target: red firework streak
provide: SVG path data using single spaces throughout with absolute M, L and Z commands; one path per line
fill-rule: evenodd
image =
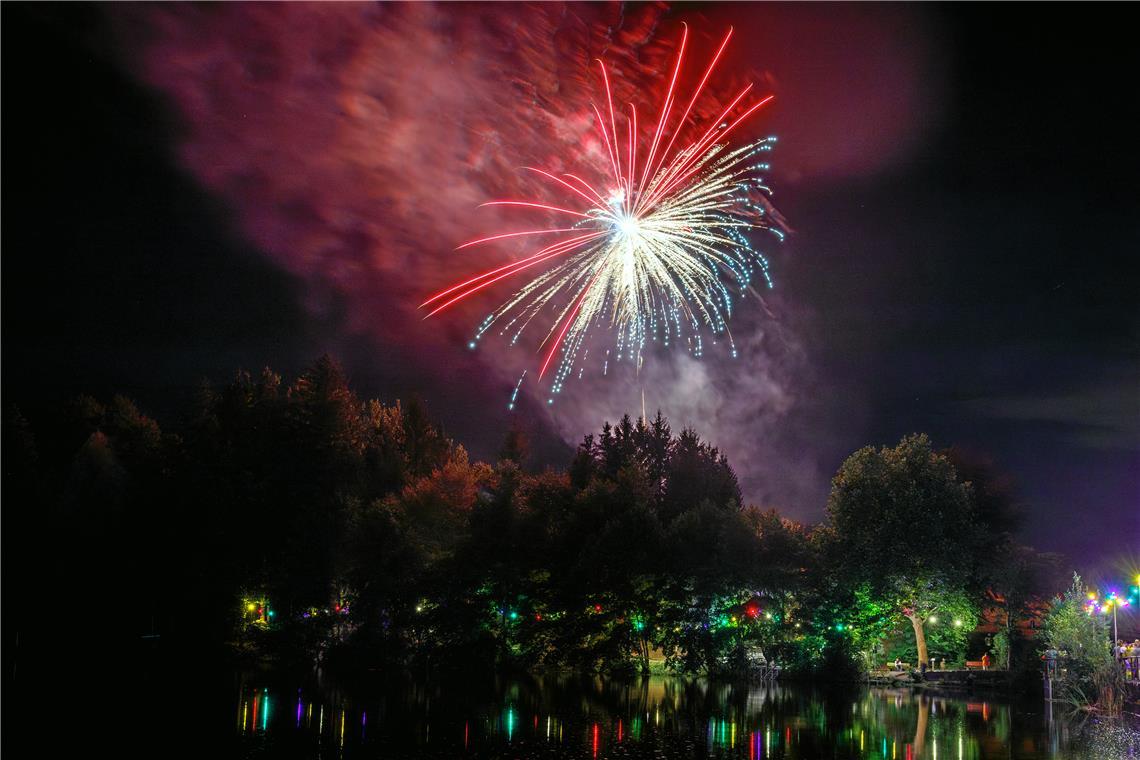
M 739 92 L 699 138 L 673 152 L 674 145 L 734 32 L 730 27 L 712 58 L 667 141 L 662 147 L 674 105 L 677 83 L 684 59 L 689 29 L 684 24 L 679 49 L 669 85 L 638 180 L 638 141 L 636 108 L 630 103 L 624 154 L 620 145 L 608 72 L 603 62 L 598 60 L 606 97 L 607 119 L 596 105 L 592 106 L 618 197 L 624 199 L 624 207 L 634 217 L 666 199 L 700 171 L 704 153 L 774 97 L 768 96 L 752 104 L 730 124 L 725 121 L 752 89 L 751 84 Z M 511 238 L 552 234 L 571 235 L 522 259 L 485 271 L 428 297 L 419 307 L 432 307 L 425 318 L 435 315 L 497 282 L 534 267 L 582 250 L 613 233 L 610 229 L 585 230 L 579 225 L 501 233 L 473 240 L 458 246 L 457 250 Z M 597 210 L 609 208 L 610 202 L 593 185 L 573 174 L 555 175 L 542 169 L 524 167 L 549 180 L 588 204 L 585 211 L 526 200 L 497 200 L 481 205 L 530 208 L 587 220 L 597 220 Z M 579 294 L 573 306 L 565 311 L 552 328 L 543 345 L 556 333 L 539 371 L 540 378 L 544 375 L 580 310 L 587 294 L 600 273 L 596 272 Z

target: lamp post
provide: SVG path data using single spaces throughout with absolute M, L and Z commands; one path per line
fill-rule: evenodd
M 1113 617 L 1113 647 L 1115 648 L 1118 639 L 1117 616 L 1117 609 L 1120 605 L 1120 601 L 1117 597 L 1115 592 L 1111 592 L 1107 600 L 1108 604 L 1111 606 Z
M 1130 598 L 1121 598 L 1115 591 L 1111 591 L 1103 601 L 1098 600 L 1095 594 L 1090 591 L 1087 609 L 1090 615 L 1095 611 L 1105 615 L 1111 610 L 1113 618 L 1112 643 L 1114 649 L 1118 638 L 1117 609 L 1122 606 L 1129 606 L 1130 602 Z

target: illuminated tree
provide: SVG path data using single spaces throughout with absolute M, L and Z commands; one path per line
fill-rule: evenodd
M 1055 686 L 1059 696 L 1080 707 L 1096 704 L 1111 712 L 1120 710 L 1120 698 L 1123 693 L 1122 672 L 1114 660 L 1107 616 L 1088 610 L 1089 600 L 1080 576 L 1074 573 L 1071 586 L 1064 594 L 1055 598 L 1044 620 L 1042 639 L 1049 648 L 1060 653 L 1061 661 Z
M 948 458 L 934 452 L 926 435 L 905 436 L 895 448 L 862 448 L 845 461 L 834 478 L 827 508 L 831 528 L 828 553 L 837 587 L 853 589 L 865 585 L 871 593 L 909 621 L 914 633 L 919 663 L 929 663 L 924 626 L 939 610 L 963 605 L 973 577 L 974 555 L 980 533 L 973 517 L 968 487 L 960 481 Z

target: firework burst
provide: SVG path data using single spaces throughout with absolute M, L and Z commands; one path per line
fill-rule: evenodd
M 669 88 L 652 133 L 639 134 L 636 108 L 630 103 L 620 130 L 605 65 L 598 60 L 606 97 L 605 110 L 593 108 L 609 167 L 604 183 L 591 183 L 574 174 L 556 175 L 538 168 L 526 167 L 552 184 L 567 201 L 496 200 L 482 205 L 536 209 L 567 220 L 559 226 L 502 233 L 467 242 L 460 249 L 521 237 L 548 236 L 555 240 L 524 258 L 488 270 L 433 295 L 421 305 L 431 317 L 511 276 L 538 273 L 484 319 L 475 332 L 470 348 L 494 328 L 514 345 L 536 320 L 547 329 L 540 346 L 539 380 L 554 368 L 550 394 L 558 393 L 575 369 L 581 378 L 590 349 L 591 336 L 603 332 L 610 336 L 609 346 L 594 357 L 604 375 L 611 361 L 633 361 L 640 370 L 647 346 L 681 344 L 696 357 L 703 355 L 703 332 L 726 337 L 733 356 L 737 353 L 727 322 L 732 312 L 733 294 L 745 292 L 757 270 L 771 288 L 767 260 L 748 237 L 759 229 L 783 238 L 779 225 L 773 222 L 763 177 L 768 166 L 761 158 L 776 142 L 773 136 L 732 149 L 727 138 L 742 123 L 771 100 L 772 95 L 742 106 L 753 87 L 747 85 L 696 138 L 674 146 L 733 33 L 729 30 L 681 114 L 671 128 L 677 81 L 684 59 L 689 29 L 684 27 Z M 639 155 L 642 142 L 649 144 L 644 159 Z M 522 377 L 509 404 L 513 408 Z

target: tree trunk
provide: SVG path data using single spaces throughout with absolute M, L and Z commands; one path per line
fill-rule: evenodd
M 928 664 L 928 655 L 923 626 L 923 619 L 915 615 L 908 615 L 915 633 L 918 659 L 917 667 L 925 663 Z

